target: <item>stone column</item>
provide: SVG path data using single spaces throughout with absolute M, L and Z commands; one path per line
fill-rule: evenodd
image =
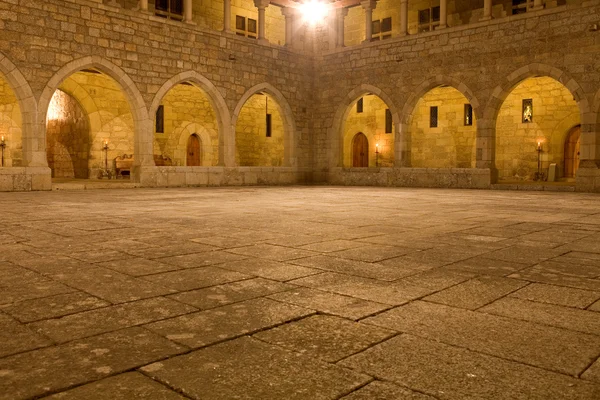
M 336 43 L 336 48 L 340 48 L 345 47 L 344 42 L 344 27 L 345 29 L 344 20 L 348 13 L 348 8 L 337 8 L 336 11 L 336 22 L 337 26 Z
M 532 8 L 530 9 L 533 11 L 535 11 L 540 10 L 544 8 L 543 4 L 543 0 L 534 0 L 534 3 Z
M 408 34 L 408 0 L 400 0 L 400 36 L 404 36 Z
M 376 0 L 365 0 L 361 2 L 361 5 L 365 11 L 365 39 L 363 43 L 371 42 L 372 36 L 372 12 L 376 7 Z
M 224 21 L 223 32 L 232 32 L 231 21 L 231 0 L 224 0 Z
M 139 10 L 143 12 L 148 12 L 148 0 L 140 0 L 139 3 Z
M 280 9 L 282 14 L 285 18 L 285 47 L 291 48 L 293 44 L 293 18 L 295 10 L 289 7 L 285 7 Z
M 192 0 L 184 0 L 183 7 L 184 22 L 187 23 L 192 23 Z
M 487 21 L 491 19 L 492 19 L 492 0 L 484 0 L 483 17 L 479 20 L 482 21 Z
M 270 3 L 270 0 L 254 0 L 254 3 L 258 10 L 258 42 L 264 44 L 268 43 L 268 42 L 265 36 L 266 30 L 265 28 L 266 24 L 266 19 L 265 15 L 266 9 Z
M 447 0 L 440 0 L 440 22 L 438 28 L 438 29 L 442 29 L 447 28 Z

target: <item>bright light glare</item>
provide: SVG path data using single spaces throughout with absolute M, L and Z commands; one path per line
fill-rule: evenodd
M 323 3 L 319 1 L 313 0 L 300 4 L 299 8 L 303 16 L 303 19 L 312 25 L 313 25 L 321 21 L 326 17 L 327 13 L 327 6 Z

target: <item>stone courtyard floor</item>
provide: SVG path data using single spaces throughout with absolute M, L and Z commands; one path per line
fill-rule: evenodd
M 245 188 L 218 188 L 99 190 L 0 194 L 0 399 L 50 398 L 55 399 L 433 399 L 600 399 L 600 195 L 568 193 L 319 187 Z

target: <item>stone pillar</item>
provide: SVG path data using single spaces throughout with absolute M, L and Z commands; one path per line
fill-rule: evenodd
M 348 13 L 348 8 L 337 8 L 336 11 L 336 22 L 337 26 L 336 43 L 336 48 L 340 48 L 344 47 L 344 27 L 345 29 L 344 20 Z
M 293 19 L 295 11 L 293 8 L 285 7 L 280 9 L 282 14 L 285 18 L 285 47 L 291 48 L 293 44 Z
M 224 0 L 224 21 L 223 32 L 232 32 L 231 21 L 231 0 Z
M 183 6 L 183 10 L 184 22 L 187 23 L 192 23 L 192 0 L 184 0 Z
M 483 17 L 479 20 L 482 21 L 487 21 L 492 19 L 492 0 L 484 0 Z
M 440 0 L 440 22 L 438 28 L 438 29 L 442 29 L 447 28 L 447 0 Z
M 408 34 L 408 0 L 400 0 L 400 36 L 404 36 Z
M 376 0 L 365 0 L 361 2 L 361 5 L 365 11 L 365 39 L 363 43 L 371 42 L 372 36 L 372 12 L 376 7 Z
M 534 3 L 532 8 L 530 9 L 533 11 L 535 11 L 540 10 L 544 8 L 543 4 L 543 0 L 534 0 Z
M 254 3 L 258 10 L 258 42 L 264 44 L 269 43 L 265 36 L 266 30 L 266 19 L 265 15 L 266 9 L 270 3 L 270 0 L 254 0 Z
M 139 3 L 139 10 L 143 12 L 148 12 L 148 0 L 140 0 Z

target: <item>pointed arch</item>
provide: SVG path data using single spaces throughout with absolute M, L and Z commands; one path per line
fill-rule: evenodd
M 111 62 L 98 56 L 87 56 L 70 62 L 57 71 L 46 85 L 38 102 L 38 116 L 37 123 L 41 132 L 38 138 L 41 142 L 42 148 L 45 149 L 45 124 L 47 111 L 52 97 L 63 81 L 73 74 L 87 68 L 95 68 L 115 80 L 124 93 L 134 119 L 134 165 L 154 165 L 152 148 L 151 123 L 148 117 L 146 105 L 135 83 L 122 69 Z
M 24 166 L 47 166 L 47 162 L 45 159 L 45 152 L 36 150 L 40 148 L 34 142 L 36 135 L 36 127 L 37 103 L 35 97 L 29 84 L 17 67 L 4 54 L 0 52 L 0 72 L 5 78 L 17 99 L 22 119 L 21 135 L 23 154 L 23 162 Z
M 235 129 L 239 115 L 243 107 L 250 97 L 257 93 L 264 92 L 272 96 L 276 101 L 276 103 L 283 120 L 284 130 L 284 158 L 283 165 L 289 167 L 296 167 L 297 163 L 295 151 L 296 146 L 295 127 L 295 119 L 291 107 L 286 99 L 280 91 L 269 83 L 264 82 L 256 85 L 247 90 L 237 104 L 234 110 L 232 118 L 231 129 L 232 134 L 235 135 Z M 232 146 L 230 157 L 235 160 L 235 148 Z M 232 143 L 235 143 L 235 137 L 232 137 Z
M 391 97 L 384 91 L 370 84 L 362 84 L 349 92 L 342 100 L 342 103 L 338 106 L 333 118 L 332 125 L 328 132 L 329 152 L 329 164 L 330 168 L 343 166 L 343 127 L 353 104 L 357 102 L 359 98 L 369 93 L 377 95 L 387 106 L 391 113 L 395 132 L 399 133 L 399 123 L 400 121 L 398 111 Z M 396 164 L 402 161 L 402 150 L 399 138 L 401 135 L 397 134 L 395 138 L 394 149 Z
M 210 104 L 215 112 L 218 126 L 219 148 L 219 165 L 225 165 L 225 149 L 233 146 L 231 139 L 233 135 L 229 121 L 231 121 L 230 111 L 222 95 L 212 82 L 202 75 L 194 71 L 185 71 L 174 76 L 164 83 L 155 95 L 148 113 L 149 118 L 153 119 L 156 112 L 165 95 L 176 85 L 183 82 L 191 82 L 196 84 L 207 96 Z

